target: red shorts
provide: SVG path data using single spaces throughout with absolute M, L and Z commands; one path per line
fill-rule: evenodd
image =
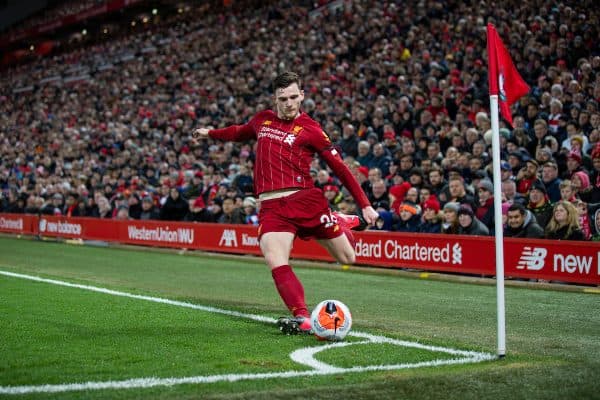
M 332 239 L 341 235 L 342 231 L 335 218 L 331 213 L 327 200 L 319 188 L 304 189 L 285 197 L 262 201 L 259 214 L 259 239 L 264 234 L 270 232 L 289 232 L 305 240 L 314 239 Z

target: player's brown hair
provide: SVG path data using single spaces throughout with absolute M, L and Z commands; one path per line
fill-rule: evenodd
M 287 71 L 277 76 L 274 80 L 272 84 L 273 86 L 273 90 L 281 89 L 286 88 L 294 83 L 296 83 L 300 89 L 301 85 L 300 78 L 296 72 Z

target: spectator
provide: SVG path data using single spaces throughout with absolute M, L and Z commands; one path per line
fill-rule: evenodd
M 129 214 L 129 210 L 127 206 L 125 205 L 120 205 L 117 210 L 116 215 L 115 213 L 114 219 L 119 220 L 128 220 L 130 219 Z
M 225 197 L 222 202 L 222 213 L 219 217 L 217 221 L 218 223 L 233 224 L 245 224 L 244 216 L 241 211 L 241 210 L 235 207 L 233 198 Z
M 64 206 L 61 214 L 68 217 L 72 217 L 85 216 L 85 214 L 81 216 L 79 205 L 79 195 L 75 192 L 69 192 L 66 197 Z
M 569 202 L 561 200 L 553 206 L 552 216 L 548 222 L 545 229 L 545 238 L 556 240 L 575 240 L 579 241 L 584 240 L 584 235 L 579 225 L 579 215 L 574 205 Z
M 419 225 L 418 232 L 425 233 L 441 233 L 443 216 L 440 212 L 440 205 L 436 198 L 432 195 L 425 201 L 422 208 L 423 210 L 423 222 Z
M 461 204 L 465 204 L 469 206 L 471 210 L 475 209 L 475 202 L 473 196 L 467 192 L 465 186 L 463 178 L 460 176 L 454 176 L 449 179 L 448 184 L 449 197 L 448 200 L 454 202 Z
M 489 229 L 479 220 L 476 217 L 471 207 L 466 204 L 462 204 L 458 212 L 458 233 L 464 235 L 471 235 L 488 236 L 490 233 Z
M 354 125 L 350 123 L 345 123 L 342 129 L 342 137 L 339 143 L 344 157 L 350 156 L 356 159 L 358 155 L 358 147 L 359 139 L 356 133 L 356 129 Z
M 522 204 L 516 203 L 509 206 L 507 213 L 507 224 L 504 230 L 504 236 L 508 237 L 525 238 L 544 238 L 544 230 L 537 222 L 537 221 L 531 212 L 525 208 Z
M 177 221 L 182 221 L 186 214 L 189 206 L 185 200 L 181 197 L 179 189 L 174 187 L 169 190 L 169 194 L 166 199 L 164 204 L 160 209 L 160 220 Z
M 576 189 L 574 185 L 570 179 L 566 179 L 561 182 L 560 186 L 561 200 L 569 201 L 574 203 L 577 199 L 576 193 Z
M 379 211 L 379 217 L 373 226 L 368 229 L 370 230 L 387 231 L 391 231 L 393 226 L 393 214 L 389 211 Z
M 420 223 L 420 216 L 419 211 L 415 204 L 411 202 L 405 201 L 399 206 L 398 213 L 398 217 L 396 223 L 392 229 L 399 232 L 418 232 L 418 228 Z
M 579 171 L 574 173 L 571 177 L 571 181 L 574 191 L 574 197 L 580 198 L 581 194 L 589 192 L 591 190 L 590 183 L 589 175 L 583 171 Z
M 590 240 L 592 235 L 591 228 L 592 230 L 591 224 L 590 217 L 588 213 L 588 204 L 583 201 L 578 199 L 574 204 L 578 213 L 579 225 L 582 231 L 585 240 Z
M 96 200 L 97 208 L 93 210 L 92 215 L 90 216 L 97 218 L 112 218 L 112 207 L 108 199 L 104 195 L 99 195 Z
M 257 226 L 259 225 L 259 221 L 257 212 L 257 208 L 256 199 L 253 197 L 247 197 L 243 199 L 242 207 L 243 215 L 245 224 Z
M 138 219 L 143 220 L 156 220 L 160 219 L 160 215 L 159 211 L 155 207 L 153 198 L 149 195 L 142 197 L 141 207 L 141 211 Z
M 450 234 L 458 234 L 459 230 L 458 215 L 460 204 L 455 202 L 449 202 L 444 205 L 443 210 L 443 221 L 441 229 L 441 233 Z
M 526 162 L 524 167 L 520 170 L 516 177 L 517 187 L 517 192 L 524 194 L 528 192 L 531 186 L 534 181 L 538 180 L 538 173 L 539 165 L 537 161 L 533 159 L 528 159 Z
M 528 202 L 526 208 L 533 213 L 538 223 L 541 227 L 545 227 L 552 216 L 552 204 L 548 200 L 545 186 L 540 180 L 536 180 L 532 185 L 529 191 Z
M 559 201 L 561 197 L 560 188 L 560 183 L 563 181 L 559 178 L 559 174 L 558 165 L 553 161 L 548 161 L 542 165 L 542 181 L 546 189 L 549 199 L 553 203 Z
M 372 189 L 371 193 L 368 197 L 371 204 L 374 209 L 379 212 L 384 210 L 389 212 L 390 208 L 390 201 L 385 183 L 382 179 L 380 179 L 372 183 Z
M 325 185 L 323 189 L 323 193 L 325 197 L 328 201 L 330 208 L 335 211 L 339 211 L 338 204 L 343 199 L 343 195 L 340 190 L 340 188 L 336 185 Z
M 512 204 L 515 203 L 526 204 L 527 200 L 524 196 L 516 191 L 516 185 L 515 181 L 509 180 L 501 182 L 502 200 L 503 202 L 507 202 Z
M 389 169 L 391 162 L 391 158 L 386 153 L 384 147 L 382 143 L 377 143 L 373 145 L 373 157 L 368 161 L 367 165 L 370 169 L 374 168 L 378 168 L 381 172 L 382 176 L 387 176 L 389 173 Z
M 478 185 L 478 197 L 479 205 L 475 211 L 475 216 L 488 228 L 490 232 L 494 232 L 495 227 L 494 204 L 493 185 L 491 181 L 487 179 L 482 179 Z

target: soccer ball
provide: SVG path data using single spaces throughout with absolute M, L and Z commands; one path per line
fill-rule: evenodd
M 338 341 L 343 340 L 350 330 L 352 325 L 352 317 L 350 311 L 346 305 L 340 301 L 336 300 L 324 300 L 315 307 L 311 315 L 311 326 L 316 337 L 321 340 Z

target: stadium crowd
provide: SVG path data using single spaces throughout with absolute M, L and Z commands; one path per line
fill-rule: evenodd
M 304 110 L 320 122 L 367 193 L 380 218 L 373 230 L 481 235 L 494 235 L 491 139 L 486 60 L 486 23 L 493 22 L 531 91 L 513 107 L 513 127 L 501 121 L 502 208 L 506 236 L 600 241 L 600 93 L 599 10 L 591 0 L 575 3 L 533 1 L 415 2 L 356 0 L 314 8 L 310 2 L 281 1 L 261 7 L 203 8 L 166 18 L 148 30 L 10 68 L 0 76 L 0 212 L 53 214 L 57 215 L 257 224 L 257 202 L 253 196 L 253 143 L 207 143 L 191 146 L 191 133 L 196 125 L 221 127 L 246 119 L 258 110 L 272 107 L 270 81 L 277 73 L 292 69 L 304 78 Z M 347 213 L 357 212 L 352 199 L 320 161 L 315 159 L 311 172 L 333 208 Z

